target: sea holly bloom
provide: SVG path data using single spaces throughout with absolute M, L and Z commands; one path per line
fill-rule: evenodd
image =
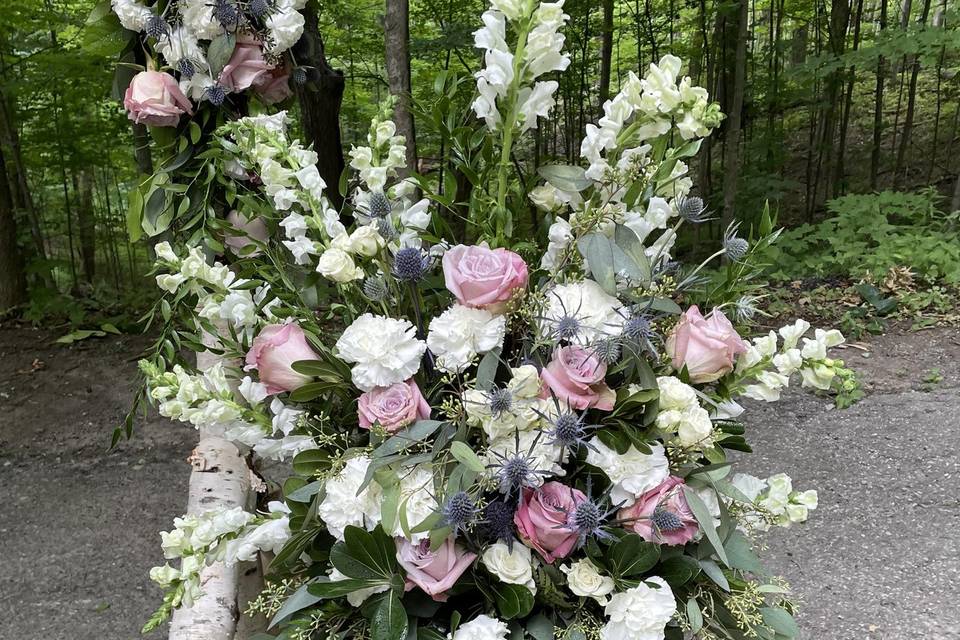
M 177 82 L 171 75 L 156 71 L 148 70 L 139 73 L 133 78 L 125 93 L 124 103 L 129 119 L 138 124 L 162 127 L 176 126 L 182 114 L 192 115 L 192 105 L 180 88 Z
M 261 383 L 265 385 L 268 393 L 272 394 L 295 390 L 311 381 L 311 377 L 294 371 L 291 365 L 295 362 L 305 360 L 316 360 L 320 359 L 310 346 L 302 329 L 294 323 L 279 325 L 269 325 L 263 328 L 253 342 L 246 356 L 246 371 L 257 369 Z
M 449 536 L 436 551 L 430 551 L 430 539 L 424 539 L 417 543 L 412 543 L 404 538 L 397 538 L 397 560 L 406 573 L 406 592 L 417 586 L 437 602 L 446 602 L 447 593 L 477 557 L 476 553 L 469 552 L 456 544 L 453 538 Z
M 658 486 L 640 496 L 633 505 L 620 511 L 619 517 L 626 525 L 645 540 L 659 544 L 672 545 L 682 545 L 692 540 L 700 529 L 688 505 L 682 489 L 685 485 L 683 479 L 676 476 L 670 476 Z
M 686 367 L 690 380 L 695 383 L 705 383 L 714 381 L 733 370 L 736 355 L 747 351 L 747 346 L 722 312 L 716 309 L 705 318 L 697 306 L 692 306 L 685 313 L 667 340 L 666 350 L 672 362 L 672 366 L 678 371 Z

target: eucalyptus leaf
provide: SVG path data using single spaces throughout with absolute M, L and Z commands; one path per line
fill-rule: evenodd
M 269 623 L 268 628 L 271 628 L 277 624 L 295 613 L 316 603 L 323 599 L 322 597 L 309 592 L 309 584 L 302 585 L 284 601 L 283 605 L 278 610 Z
M 719 559 L 728 566 L 731 566 L 718 533 L 713 523 L 713 517 L 706 505 L 697 493 L 691 488 L 684 486 L 683 491 L 684 496 L 691 511 L 697 520 L 701 530 L 709 541 Z
M 593 183 L 590 179 L 585 176 L 585 170 L 581 167 L 570 165 L 552 164 L 554 165 L 545 165 L 538 168 L 538 173 L 550 184 L 560 190 L 569 192 L 572 191 L 578 192 L 590 187 Z
M 770 627 L 778 634 L 790 638 L 796 637 L 799 633 L 799 629 L 797 624 L 792 615 L 784 609 L 777 607 L 765 607 L 760 609 L 764 624 Z
M 450 449 L 451 454 L 460 462 L 465 465 L 470 469 L 478 473 L 482 473 L 486 468 L 484 464 L 473 450 L 465 443 L 460 441 L 456 441 L 451 444 Z
M 236 36 L 231 33 L 223 33 L 212 40 L 207 51 L 207 58 L 210 68 L 210 75 L 215 81 L 232 56 L 236 43 Z

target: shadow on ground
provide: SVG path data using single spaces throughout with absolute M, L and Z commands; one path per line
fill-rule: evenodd
M 960 332 L 945 329 L 876 338 L 865 349 L 847 348 L 839 354 L 863 374 L 870 396 L 849 410 L 836 411 L 827 400 L 792 392 L 779 404 L 749 406 L 748 435 L 757 453 L 742 460 L 739 469 L 759 475 L 787 472 L 799 488 L 818 488 L 821 503 L 808 524 L 774 532 L 768 539 L 768 564 L 788 578 L 805 603 L 800 619 L 805 640 L 935 640 L 960 638 L 960 485 Z M 83 342 L 68 348 L 50 345 L 51 335 L 29 330 L 2 330 L 0 338 L 0 459 L 6 498 L 0 502 L 0 542 L 5 556 L 0 568 L 0 638 L 43 638 L 53 640 L 131 640 L 159 601 L 160 592 L 147 580 L 148 567 L 160 562 L 158 530 L 167 528 L 185 506 L 188 469 L 185 460 L 196 437 L 193 430 L 152 417 L 114 453 L 107 452 L 110 434 L 128 407 L 141 340 L 127 337 Z

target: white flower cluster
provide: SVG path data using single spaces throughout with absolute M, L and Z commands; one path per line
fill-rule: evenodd
M 610 495 L 611 503 L 628 507 L 634 504 L 637 497 L 661 484 L 670 474 L 669 464 L 662 444 L 650 444 L 651 454 L 643 453 L 631 445 L 623 455 L 604 444 L 598 437 L 594 437 L 589 443 L 586 462 L 599 469 L 608 477 L 612 484 Z
M 463 305 L 455 304 L 430 321 L 427 345 L 430 350 L 437 358 L 437 367 L 441 370 L 452 373 L 458 373 L 470 366 L 478 355 L 488 352 L 502 345 L 506 329 L 506 318 L 502 315 L 496 315 L 487 310 L 472 308 Z
M 487 547 L 481 557 L 481 561 L 488 570 L 502 582 L 506 584 L 515 584 L 525 586 L 535 595 L 537 591 L 533 575 L 532 553 L 529 547 L 518 544 L 509 545 L 503 542 L 497 542 Z
M 558 285 L 547 291 L 547 303 L 539 320 L 539 331 L 542 336 L 555 336 L 561 321 L 565 319 L 573 319 L 576 324 L 576 333 L 570 339 L 577 344 L 585 345 L 595 342 L 600 339 L 619 336 L 622 332 L 626 317 L 622 311 L 623 305 L 617 298 L 606 293 L 594 280 L 586 280 Z
M 185 286 L 198 296 L 199 316 L 214 321 L 222 320 L 231 324 L 239 331 L 247 335 L 259 324 L 261 317 L 268 320 L 274 318 L 271 309 L 280 301 L 271 295 L 269 285 L 262 285 L 252 289 L 248 286 L 250 281 L 236 278 L 228 267 L 218 262 L 208 264 L 201 249 L 197 247 L 190 248 L 188 256 L 181 260 L 167 242 L 160 242 L 155 249 L 160 265 L 177 271 L 156 276 L 157 286 L 170 293 L 175 293 Z
M 406 380 L 419 371 L 421 358 L 426 350 L 426 344 L 417 338 L 415 327 L 407 320 L 374 315 L 367 313 L 357 318 L 342 334 L 336 343 L 337 356 L 346 362 L 354 364 L 352 371 L 353 384 L 363 391 L 368 391 L 376 387 L 386 387 Z
M 141 0 L 111 0 L 112 8 L 124 28 L 138 33 L 147 31 L 153 36 L 151 21 L 163 20 L 160 34 L 153 46 L 169 66 L 181 69 L 188 65 L 192 73 L 184 73 L 181 82 L 181 91 L 198 100 L 208 88 L 214 86 L 217 80 L 208 60 L 207 49 L 210 41 L 237 31 L 236 25 L 227 29 L 218 19 L 216 3 L 205 0 L 181 0 L 171 4 L 171 9 L 157 14 L 156 9 L 145 6 Z M 263 19 L 265 34 L 263 45 L 265 52 L 275 57 L 290 49 L 302 36 L 305 20 L 301 12 L 307 0 L 274 0 L 269 5 L 269 12 Z M 241 27 L 246 18 L 238 14 Z M 229 10 L 237 11 L 232 5 L 228 5 Z
M 491 407 L 490 393 L 472 388 L 464 392 L 464 407 L 469 425 L 481 427 L 491 442 L 507 438 L 513 442 L 515 433 L 532 430 L 541 424 L 544 416 L 552 413 L 553 403 L 546 399 L 540 399 L 541 383 L 537 368 L 532 365 L 525 365 L 511 369 L 511 378 L 504 388 L 509 397 L 509 407 L 504 410 L 495 412 Z
M 141 361 L 141 367 L 148 378 L 151 398 L 159 402 L 159 411 L 162 416 L 190 423 L 197 427 L 226 426 L 239 419 L 243 413 L 243 407 L 233 399 L 233 393 L 221 363 L 218 363 L 201 374 L 193 375 L 189 373 L 179 365 L 175 365 L 172 372 L 162 372 L 154 369 L 147 363 Z
M 485 50 L 485 67 L 475 74 L 479 94 L 472 106 L 477 116 L 483 118 L 491 131 L 503 127 L 507 130 L 519 125 L 521 132 L 537 127 L 537 118 L 547 116 L 555 103 L 553 95 L 558 87 L 557 81 L 538 81 L 538 77 L 553 71 L 564 71 L 570 64 L 569 56 L 562 51 L 565 38 L 559 31 L 570 17 L 563 12 L 563 1 L 538 3 L 533 0 L 517 0 L 507 1 L 493 0 L 490 8 L 482 16 L 484 27 L 474 33 L 476 47 Z M 514 53 L 507 43 L 507 24 L 514 28 L 518 41 Z
M 506 623 L 496 618 L 481 614 L 475 618 L 457 627 L 455 631 L 447 636 L 448 640 L 506 640 L 509 634 L 509 629 Z
M 713 425 L 708 411 L 701 406 L 694 388 L 671 376 L 657 377 L 660 394 L 659 399 L 659 410 L 656 420 L 657 427 L 666 434 L 676 434 L 675 442 L 682 448 L 702 450 L 710 447 L 714 442 L 714 434 Z
M 279 398 L 274 397 L 271 401 L 269 410 L 272 415 L 271 423 L 272 431 L 268 434 L 260 425 L 241 421 L 237 421 L 231 424 L 224 434 L 225 438 L 235 443 L 252 449 L 260 458 L 281 461 L 291 458 L 303 451 L 319 448 L 316 442 L 310 435 L 298 435 L 293 432 L 307 412 L 286 406 Z M 267 395 L 265 386 L 247 376 L 240 383 L 238 391 L 250 405 L 257 408 Z
M 778 334 L 770 330 L 768 335 L 754 339 L 748 349 L 737 361 L 736 372 L 746 378 L 754 378 L 757 382 L 745 386 L 741 394 L 752 399 L 774 402 L 780 399 L 781 391 L 789 385 L 790 377 L 795 373 L 800 372 L 803 388 L 829 389 L 836 374 L 837 363 L 827 357 L 827 349 L 842 344 L 845 339 L 839 331 L 816 329 L 813 338 L 803 337 L 810 328 L 810 324 L 802 319 L 781 328 L 778 332 L 783 341 L 778 350 Z M 776 371 L 768 369 L 772 363 Z M 803 346 L 797 346 L 802 337 Z
M 182 588 L 174 606 L 190 606 L 201 595 L 200 571 L 207 562 L 219 561 L 229 564 L 253 560 L 260 551 L 278 552 L 291 536 L 288 516 L 289 510 L 282 502 L 269 502 L 267 516 L 256 516 L 238 507 L 214 510 L 197 515 L 190 514 L 174 519 L 174 530 L 160 532 L 162 549 L 166 560 L 181 559 L 179 570 L 167 564 L 150 569 L 150 579 L 165 589 Z
M 772 525 L 788 527 L 792 524 L 807 521 L 810 510 L 815 510 L 818 505 L 818 495 L 816 490 L 794 491 L 791 478 L 783 473 L 772 476 L 764 480 L 751 475 L 738 473 L 730 481 L 750 502 L 752 509 L 748 509 L 741 514 L 740 523 L 741 527 L 747 530 L 767 531 Z
M 367 136 L 368 146 L 351 146 L 349 153 L 351 167 L 357 171 L 361 180 L 370 192 L 384 192 L 389 177 L 397 177 L 397 171 L 406 167 L 406 149 L 404 136 L 396 134 L 396 126 L 392 120 L 382 118 L 378 115 L 372 120 L 370 130 Z

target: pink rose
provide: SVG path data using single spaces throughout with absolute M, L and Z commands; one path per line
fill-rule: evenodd
M 431 551 L 429 538 L 415 544 L 403 538 L 396 538 L 397 552 L 397 560 L 406 573 L 406 583 L 405 590 L 409 591 L 416 585 L 436 601 L 442 602 L 447 600 L 446 593 L 478 556 L 456 545 L 452 537 L 448 537 L 436 551 Z
M 614 407 L 616 395 L 603 381 L 608 367 L 592 351 L 576 345 L 570 345 L 555 350 L 551 362 L 540 372 L 544 386 L 541 396 L 548 397 L 552 394 L 572 407 L 578 409 L 595 408 L 608 411 Z
M 657 487 L 641 495 L 632 506 L 620 511 L 619 519 L 629 521 L 626 528 L 631 529 L 647 541 L 667 545 L 682 545 L 692 540 L 698 530 L 698 524 L 689 507 L 682 490 L 685 483 L 680 477 L 670 476 Z
M 567 527 L 568 522 L 578 505 L 587 500 L 583 492 L 554 481 L 550 481 L 543 484 L 538 490 L 526 489 L 514 518 L 521 540 L 540 554 L 548 564 L 563 558 L 572 552 L 578 541 L 578 532 Z
M 429 419 L 431 410 L 430 406 L 424 398 L 416 382 L 412 378 L 404 382 L 394 384 L 388 387 L 376 387 L 360 396 L 358 403 L 358 414 L 360 426 L 368 429 L 377 422 L 391 434 L 417 420 Z
M 244 248 L 252 244 L 251 239 L 266 243 L 270 235 L 266 225 L 261 218 L 257 217 L 249 219 L 235 210 L 231 210 L 225 219 L 234 227 L 243 232 L 243 235 L 225 235 L 224 244 L 231 249 L 233 253 L 239 256 Z M 244 255 L 249 256 L 255 256 L 261 253 L 258 248 Z
M 245 370 L 258 369 L 260 382 L 265 385 L 269 394 L 274 394 L 286 391 L 292 391 L 311 381 L 311 377 L 298 373 L 292 369 L 292 363 L 303 360 L 320 360 L 319 356 L 311 349 L 301 328 L 295 323 L 269 325 L 264 327 L 254 340 L 246 356 Z
M 223 68 L 218 79 L 218 84 L 228 91 L 241 92 L 254 85 L 268 74 L 271 68 L 263 56 L 262 45 L 249 35 L 241 35 L 237 40 L 235 47 L 228 62 Z
M 128 113 L 128 118 L 138 124 L 144 124 L 161 127 L 175 127 L 183 113 L 192 114 L 191 103 L 181 91 L 177 82 L 171 75 L 156 71 L 143 71 L 134 76 L 125 93 L 124 106 Z
M 293 95 L 292 91 L 289 84 L 289 73 L 285 66 L 279 65 L 270 70 L 268 73 L 258 79 L 253 85 L 257 95 L 261 101 L 268 105 L 278 104 Z
M 484 308 L 494 312 L 499 312 L 517 291 L 526 287 L 528 279 L 527 267 L 521 256 L 502 248 L 492 250 L 485 246 L 472 246 L 458 245 L 444 252 L 442 263 L 446 286 L 456 297 L 459 302 L 465 306 Z
M 715 381 L 733 369 L 735 356 L 746 351 L 747 347 L 724 314 L 716 308 L 707 318 L 703 317 L 697 306 L 692 306 L 686 312 L 667 340 L 666 351 L 672 361 L 673 367 L 679 371 L 686 365 L 691 383 L 703 383 Z

